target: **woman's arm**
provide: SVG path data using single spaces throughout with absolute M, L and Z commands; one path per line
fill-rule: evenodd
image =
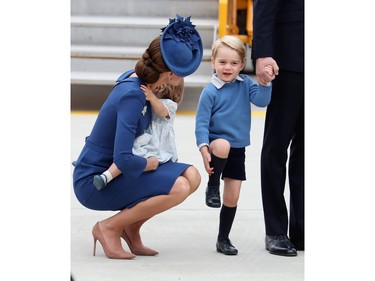
M 116 131 L 114 145 L 114 162 L 121 171 L 124 176 L 131 178 L 137 178 L 142 173 L 143 173 L 148 163 L 147 159 L 133 154 L 132 151 L 133 146 L 137 129 L 141 122 L 140 119 L 146 118 L 145 115 L 151 116 L 149 112 L 142 113 L 146 109 L 145 102 L 145 98 L 140 90 L 134 90 L 129 91 L 122 96 L 118 102 L 117 114 Z

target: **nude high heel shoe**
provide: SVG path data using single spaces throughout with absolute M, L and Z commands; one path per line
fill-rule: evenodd
M 131 242 L 125 230 L 123 230 L 121 237 L 122 238 L 124 239 L 128 246 L 131 252 L 136 255 L 141 256 L 154 256 L 160 253 L 158 252 L 142 245 L 142 247 L 135 247 Z
M 135 255 L 131 253 L 129 253 L 125 251 L 121 248 L 121 250 L 114 250 L 109 248 L 107 244 L 99 226 L 99 222 L 97 222 L 93 228 L 92 230 L 92 234 L 94 239 L 94 245 L 93 254 L 95 257 L 96 253 L 96 241 L 99 240 L 106 256 L 111 259 L 131 259 L 135 257 Z

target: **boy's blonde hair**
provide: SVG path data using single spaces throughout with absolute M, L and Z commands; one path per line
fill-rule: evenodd
M 245 64 L 246 62 L 246 47 L 244 43 L 238 38 L 234 36 L 231 36 L 227 35 L 218 39 L 213 43 L 212 48 L 212 58 L 215 59 L 217 54 L 218 48 L 219 48 L 224 45 L 236 51 L 239 55 L 241 59 Z
M 160 90 L 159 98 L 164 99 L 170 99 L 178 104 L 180 104 L 182 100 L 184 91 L 184 79 L 181 79 L 180 83 L 176 86 L 168 85 L 167 84 L 163 85 L 161 89 Z

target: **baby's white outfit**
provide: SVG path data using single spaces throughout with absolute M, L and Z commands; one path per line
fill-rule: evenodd
M 152 120 L 149 126 L 144 133 L 135 139 L 133 147 L 133 154 L 146 158 L 153 156 L 157 158 L 160 164 L 170 161 L 176 162 L 178 160 L 175 139 L 174 127 L 174 123 L 177 107 L 177 103 L 169 99 L 160 99 L 167 108 L 169 115 L 170 119 L 156 115 L 152 110 Z

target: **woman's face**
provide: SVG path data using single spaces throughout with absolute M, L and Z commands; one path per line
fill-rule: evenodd
M 173 73 L 171 73 L 169 77 L 169 79 L 168 84 L 174 86 L 178 86 L 180 82 L 183 78 L 183 77 L 178 76 Z

